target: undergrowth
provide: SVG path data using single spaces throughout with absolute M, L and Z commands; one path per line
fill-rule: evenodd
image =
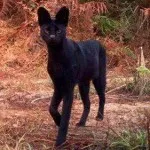
M 113 138 L 110 145 L 110 149 L 113 150 L 148 150 L 148 137 L 146 131 L 145 131 L 140 130 L 135 132 L 131 131 L 124 131 L 118 135 L 119 136 Z

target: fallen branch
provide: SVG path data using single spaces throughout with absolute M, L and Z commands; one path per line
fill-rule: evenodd
M 95 144 L 89 144 L 89 145 L 82 147 L 81 150 L 87 149 L 93 146 L 95 146 Z
M 31 101 L 32 104 L 38 101 L 45 99 L 49 99 L 51 97 L 49 96 L 47 97 L 45 97 L 37 98 Z
M 108 94 L 121 89 L 122 88 L 126 86 L 126 84 L 122 85 L 113 89 L 106 92 L 106 94 Z

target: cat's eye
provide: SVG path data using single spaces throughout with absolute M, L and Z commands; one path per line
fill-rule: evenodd
M 61 30 L 57 30 L 57 33 L 60 34 L 61 32 Z

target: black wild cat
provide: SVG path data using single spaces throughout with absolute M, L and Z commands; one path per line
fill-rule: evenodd
M 92 80 L 96 90 L 99 97 L 99 105 L 98 112 L 96 118 L 102 120 L 103 118 L 105 99 L 106 72 L 106 54 L 105 50 L 98 41 L 92 40 L 85 41 L 81 42 L 75 42 L 71 40 L 66 37 L 66 28 L 68 24 L 69 10 L 68 8 L 64 7 L 61 8 L 56 15 L 55 19 L 51 19 L 50 15 L 46 9 L 41 6 L 38 10 L 38 20 L 40 27 L 42 39 L 46 42 L 48 50 L 48 65 L 47 69 L 50 76 L 53 82 L 54 86 L 54 92 L 52 100 L 50 106 L 49 111 L 59 129 L 58 134 L 55 145 L 58 146 L 65 142 L 68 128 L 71 111 L 72 104 L 73 100 L 73 93 L 75 85 L 78 84 L 80 92 L 84 107 L 84 112 L 83 110 L 82 116 L 80 120 L 77 124 L 77 126 L 84 126 L 86 122 L 90 109 L 89 91 L 90 81 Z M 58 106 L 63 99 L 62 115 L 58 111 Z

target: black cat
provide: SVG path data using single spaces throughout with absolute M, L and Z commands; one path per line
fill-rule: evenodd
M 50 76 L 53 82 L 54 86 L 54 92 L 52 100 L 49 109 L 50 113 L 59 129 L 57 138 L 55 146 L 58 146 L 65 142 L 68 128 L 71 111 L 72 104 L 73 100 L 73 94 L 75 85 L 78 84 L 81 97 L 84 106 L 84 110 L 82 116 L 80 120 L 77 124 L 77 126 L 84 126 L 86 122 L 90 109 L 89 91 L 90 81 L 92 80 L 99 97 L 99 105 L 98 112 L 96 118 L 102 121 L 103 117 L 105 100 L 106 72 L 106 54 L 105 50 L 99 42 L 94 40 L 90 40 L 81 42 L 76 42 L 67 38 L 66 35 L 66 28 L 68 24 L 69 13 L 69 9 L 65 7 L 61 8 L 56 15 L 55 19 L 52 19 L 50 15 L 46 9 L 41 6 L 38 10 L 38 23 L 39 21 L 41 35 L 44 41 L 46 42 L 48 50 L 48 65 L 47 69 Z M 58 106 L 63 99 L 62 116 L 58 111 Z

